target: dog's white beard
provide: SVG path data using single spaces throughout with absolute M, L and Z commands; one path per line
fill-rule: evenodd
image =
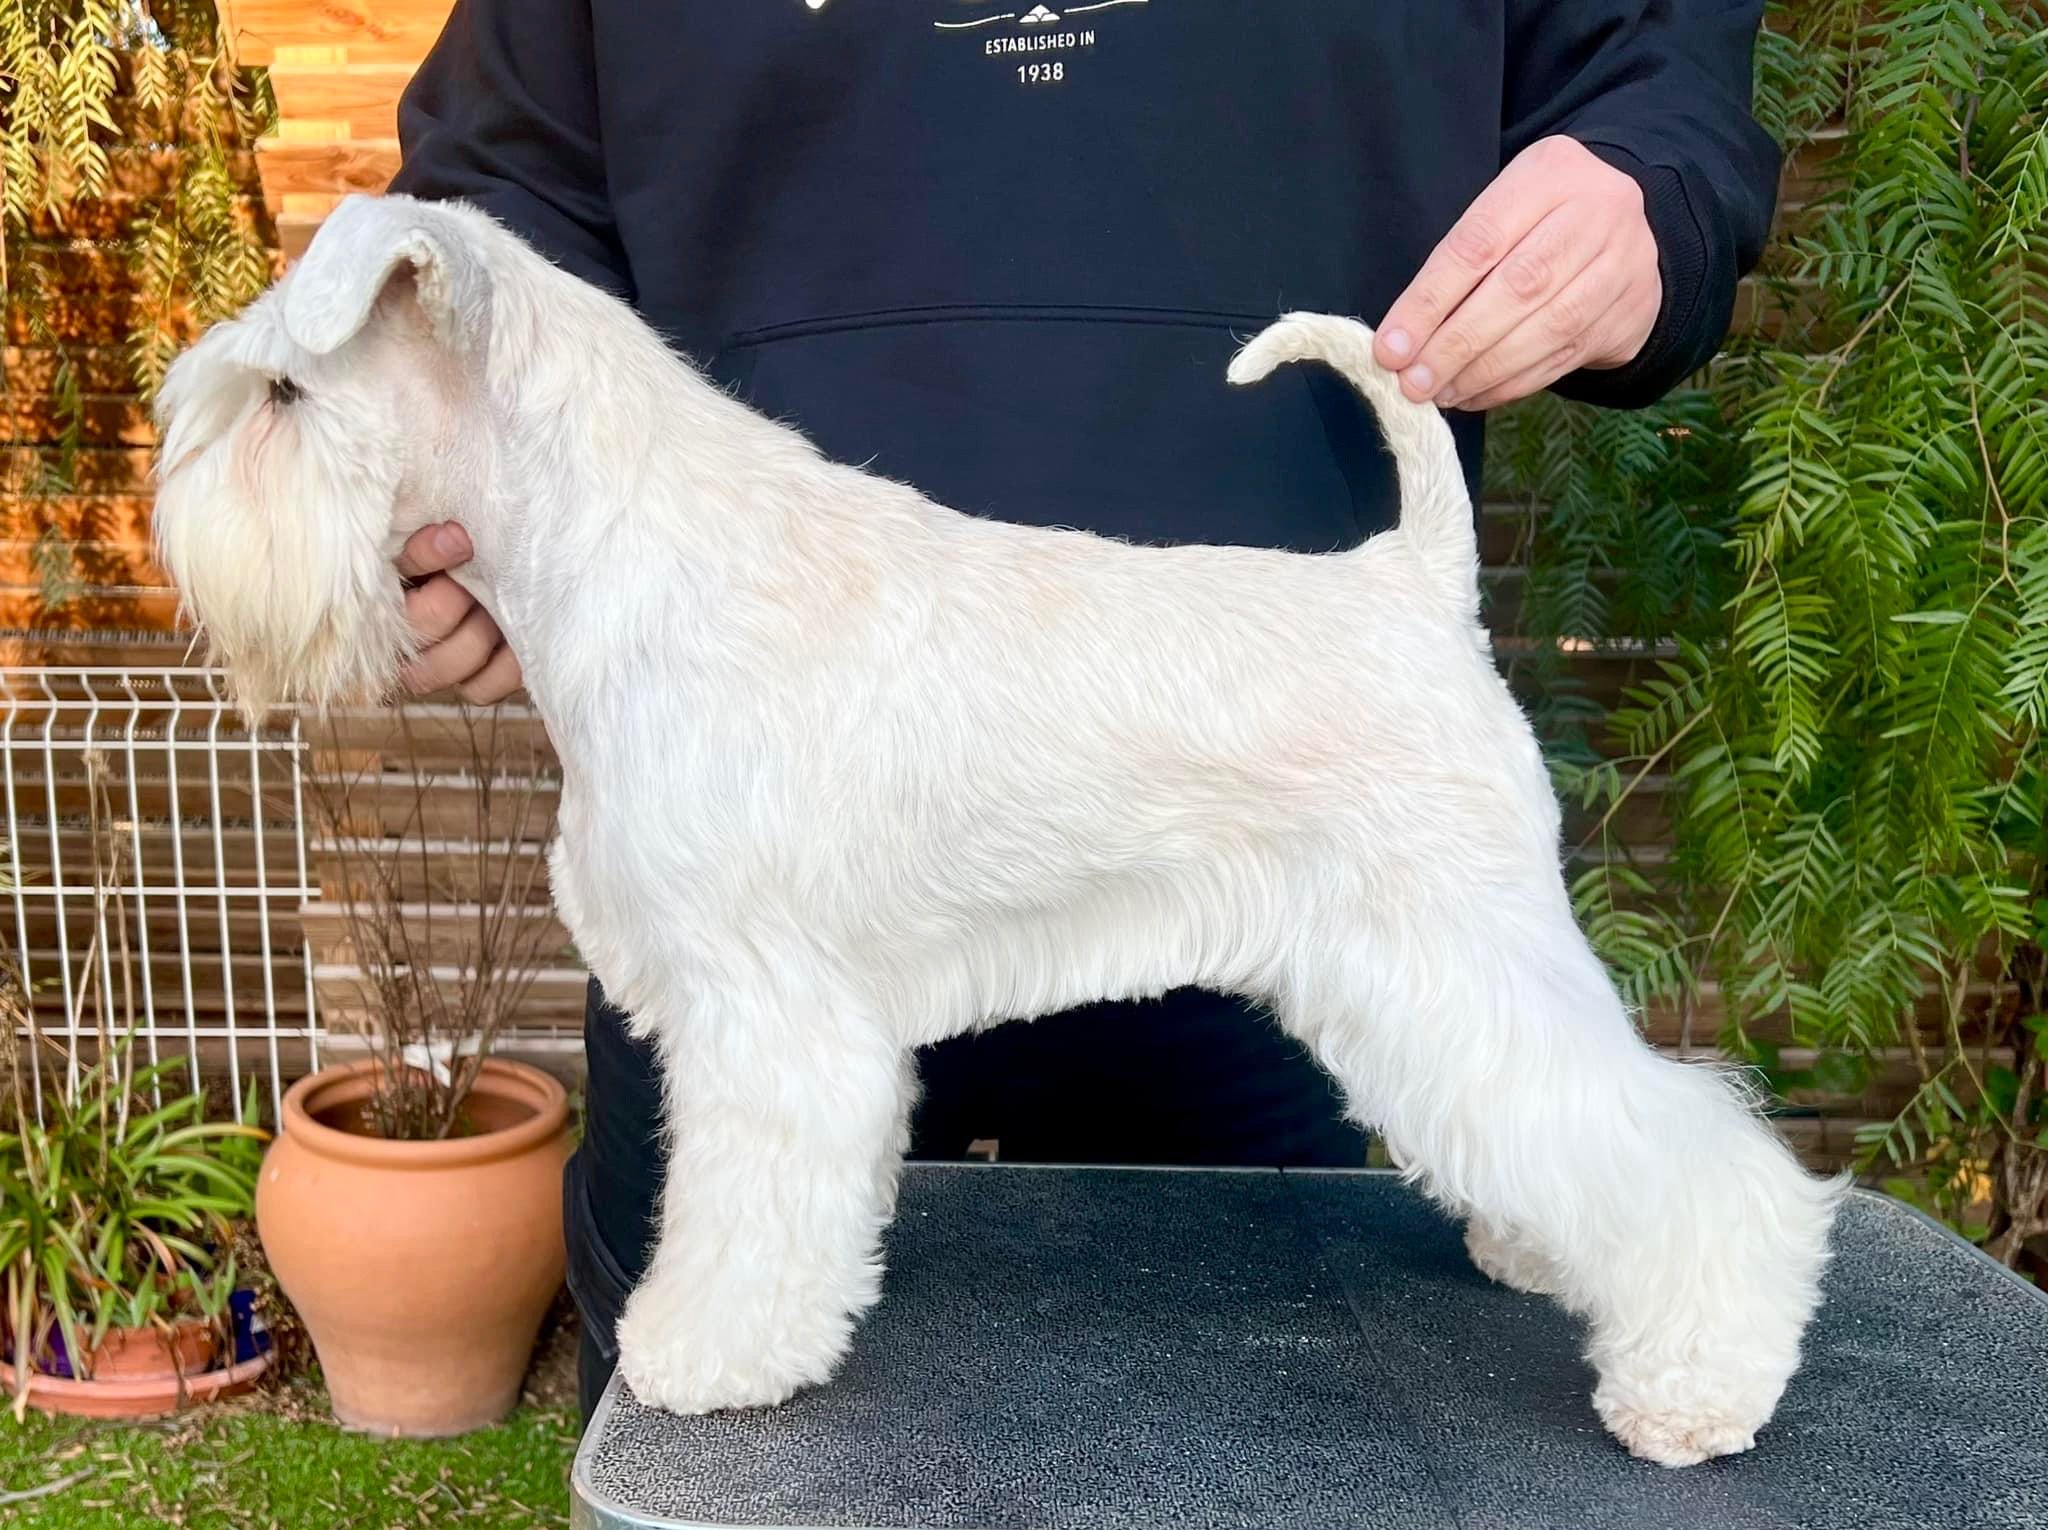
M 164 471 L 155 520 L 160 560 L 181 592 L 187 611 L 209 640 L 213 659 L 227 668 L 234 701 L 252 718 L 288 699 L 323 705 L 388 695 L 404 662 L 416 649 L 387 540 L 393 480 L 397 443 L 338 441 L 302 414 L 266 406 L 256 395 L 228 425 L 228 450 L 206 450 L 221 413 L 203 408 L 178 413 L 162 447 Z

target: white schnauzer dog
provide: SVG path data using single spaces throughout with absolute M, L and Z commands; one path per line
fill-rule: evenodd
M 248 711 L 388 693 L 410 649 L 395 553 L 416 528 L 457 518 L 476 548 L 459 575 L 513 644 L 564 771 L 552 893 L 580 951 L 663 1060 L 670 1159 L 656 1254 L 619 1327 L 623 1374 L 642 1402 L 681 1413 L 772 1404 L 830 1377 L 878 1292 L 920 1046 L 1001 1021 L 1196 984 L 1261 1000 L 1340 1082 L 1351 1112 L 1437 1201 L 1466 1220 L 1470 1254 L 1493 1279 L 1553 1296 L 1587 1320 L 1600 1418 L 1636 1454 L 1674 1466 L 1749 1448 L 1795 1369 L 1826 1256 L 1837 1187 L 1807 1176 L 1721 1072 L 1662 1059 L 1644 1043 L 1576 923 L 1560 873 L 1559 813 L 1535 739 L 1493 664 L 1478 613 L 1475 521 L 1446 423 L 1375 366 L 1364 325 L 1310 314 L 1284 317 L 1241 350 L 1228 380 L 1249 385 L 1288 361 L 1327 363 L 1371 402 L 1398 467 L 1402 524 L 1354 551 L 1320 556 L 1199 545 L 1164 549 L 974 518 L 822 454 L 709 383 L 623 305 L 562 271 L 474 209 L 388 197 L 344 202 L 282 284 L 178 359 L 161 393 L 160 553 Z

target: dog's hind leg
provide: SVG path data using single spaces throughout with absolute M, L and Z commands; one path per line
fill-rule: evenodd
M 1594 1404 L 1610 1430 L 1636 1454 L 1672 1466 L 1748 1449 L 1798 1363 L 1800 1337 L 1816 1303 L 1836 1188 L 1807 1176 L 1720 1073 L 1663 1059 L 1639 1039 L 1607 976 L 1573 922 L 1560 892 L 1534 891 L 1492 906 L 1375 916 L 1371 936 L 1306 962 L 1282 1016 L 1341 1081 L 1361 1122 L 1382 1131 L 1393 1158 L 1442 1202 L 1474 1220 L 1482 1263 L 1517 1286 L 1545 1291 L 1590 1320 L 1589 1358 L 1600 1376 Z
M 682 1414 L 774 1404 L 830 1376 L 847 1347 L 856 1322 L 878 1297 L 882 1269 L 878 1240 L 891 1209 L 915 1075 L 892 1037 L 851 1002 L 811 1002 L 780 994 L 700 994 L 677 1025 L 648 1024 L 662 1056 L 670 1153 L 656 1248 L 647 1274 L 628 1302 L 618 1329 L 621 1371 L 641 1402 Z
M 1557 1264 L 1534 1240 L 1525 1235 L 1491 1226 L 1482 1216 L 1472 1215 L 1466 1224 L 1466 1249 L 1475 1267 L 1497 1283 L 1526 1294 L 1563 1297 L 1569 1290 L 1568 1280 Z
M 915 1052 L 905 1047 L 898 1052 L 895 1121 L 888 1142 L 876 1161 L 877 1186 L 876 1192 L 883 1224 L 893 1220 L 904 1160 L 912 1141 L 912 1119 L 922 1091 Z

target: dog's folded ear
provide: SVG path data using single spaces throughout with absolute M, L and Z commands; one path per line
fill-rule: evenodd
M 369 321 L 380 299 L 395 282 L 407 280 L 441 343 L 463 350 L 479 345 L 488 328 L 490 291 L 487 266 L 468 245 L 469 233 L 452 213 L 405 196 L 347 197 L 326 220 L 286 285 L 283 297 L 284 327 L 294 342 L 317 356 L 332 353 L 358 334 Z

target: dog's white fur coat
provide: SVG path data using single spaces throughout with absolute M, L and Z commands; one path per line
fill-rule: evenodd
M 681 1412 L 770 1404 L 830 1377 L 881 1285 L 880 1252 L 916 1087 L 911 1048 L 1006 1019 L 1197 984 L 1262 999 L 1341 1083 L 1353 1114 L 1436 1199 L 1465 1218 L 1479 1267 L 1586 1316 L 1600 1417 L 1637 1454 L 1675 1465 L 1748 1448 L 1794 1370 L 1824 1261 L 1836 1189 L 1806 1176 L 1718 1072 L 1664 1061 L 1643 1043 L 1574 920 L 1560 875 L 1559 816 L 1534 737 L 1493 666 L 1477 610 L 1474 523 L 1447 425 L 1375 367 L 1362 324 L 1295 314 L 1253 339 L 1229 370 L 1237 384 L 1311 358 L 1338 369 L 1371 401 L 1399 468 L 1401 527 L 1331 556 L 1205 547 L 1157 549 L 967 517 L 820 453 L 710 385 L 632 314 L 470 209 L 364 197 L 343 203 L 283 284 L 177 361 L 162 392 L 161 555 L 252 711 L 291 695 L 317 703 L 389 688 L 409 645 L 394 554 L 417 527 L 458 518 L 477 548 L 461 575 L 513 644 L 565 771 L 553 892 L 579 949 L 664 1060 L 671 1157 L 656 1254 L 619 1327 L 623 1372 L 642 1401 Z

